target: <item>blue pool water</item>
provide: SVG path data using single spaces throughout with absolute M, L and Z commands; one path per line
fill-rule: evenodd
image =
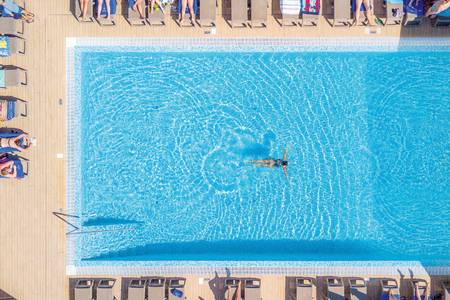
M 133 52 L 83 51 L 78 54 L 80 85 L 80 127 L 75 133 L 81 135 L 79 166 L 81 177 L 80 211 L 82 231 L 95 233 L 76 235 L 75 252 L 79 261 L 234 260 L 416 260 L 450 264 L 450 189 L 449 180 L 450 52 L 296 53 Z M 251 159 L 280 158 L 288 144 L 288 178 L 278 169 L 257 168 L 244 163 Z

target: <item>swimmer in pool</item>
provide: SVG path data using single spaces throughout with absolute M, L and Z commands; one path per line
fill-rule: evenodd
M 275 167 L 281 167 L 286 177 L 288 177 L 287 168 L 288 164 L 287 157 L 288 147 L 286 144 L 286 148 L 284 152 L 283 157 L 282 159 L 272 159 L 272 158 L 260 160 L 253 160 L 246 163 L 248 163 L 257 166 L 274 168 Z

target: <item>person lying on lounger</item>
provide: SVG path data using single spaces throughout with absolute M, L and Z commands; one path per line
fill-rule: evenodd
M 0 138 L 0 148 L 11 148 L 15 149 L 20 152 L 21 152 L 28 149 L 32 144 L 33 146 L 33 139 L 29 138 L 28 134 L 23 133 L 13 138 Z
M 21 7 L 16 3 L 11 0 L 0 0 L 1 1 L 0 5 L 2 10 L 2 15 L 5 16 L 11 16 L 16 19 L 21 19 L 29 23 L 33 22 L 34 20 L 34 14 L 28 11 Z
M 423 296 L 420 295 L 419 285 L 416 281 L 414 284 L 414 293 L 413 300 L 428 300 L 428 285 L 427 285 L 423 294 Z
M 195 26 L 195 19 L 194 4 L 194 0 L 178 0 L 181 1 L 181 11 L 179 21 L 180 25 L 183 20 L 186 12 L 186 7 L 188 6 L 189 8 L 190 16 L 192 24 Z
M 101 13 L 103 4 L 103 2 L 105 2 L 106 10 L 106 14 L 105 18 L 108 19 L 110 19 L 111 10 L 110 6 L 111 0 L 98 0 L 97 7 L 97 18 L 99 18 L 101 17 Z
M 283 159 L 272 159 L 272 158 L 260 160 L 253 160 L 246 163 L 248 163 L 257 166 L 274 168 L 275 167 L 281 167 L 286 177 L 288 177 L 287 168 L 288 164 L 287 157 L 288 146 L 287 145 L 282 158 Z
M 79 0 L 80 4 L 81 15 L 79 17 L 84 21 L 86 20 L 87 10 L 88 10 L 88 6 L 90 3 L 90 1 L 88 0 Z
M 426 17 L 435 18 L 437 14 L 450 8 L 450 0 L 439 0 L 435 2 L 434 3 L 427 11 L 425 15 Z
M 16 178 L 17 176 L 17 170 L 14 161 L 6 161 L 8 162 L 0 163 L 0 176 L 8 178 Z
M 354 25 L 358 25 L 360 14 L 361 5 L 364 3 L 364 7 L 366 8 L 366 14 L 369 26 L 375 26 L 376 24 L 375 17 L 373 9 L 373 4 L 372 6 L 371 0 L 356 0 L 355 3 L 356 4 L 355 11 L 355 16 Z

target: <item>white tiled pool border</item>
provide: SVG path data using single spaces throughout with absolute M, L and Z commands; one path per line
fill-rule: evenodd
M 315 38 L 249 39 L 191 38 L 66 38 L 67 109 L 66 113 L 67 137 L 66 183 L 66 213 L 74 216 L 80 208 L 76 200 L 80 192 L 81 174 L 77 173 L 79 162 L 78 152 L 81 142 L 75 132 L 78 127 L 80 112 L 77 102 L 77 92 L 81 78 L 75 78 L 81 73 L 75 71 L 80 67 L 75 60 L 75 51 L 102 51 L 105 47 L 120 51 L 122 47 L 129 51 L 140 51 L 150 48 L 155 51 L 174 52 L 199 51 L 240 52 L 303 52 L 316 51 L 339 52 L 364 52 L 368 51 L 385 52 L 414 50 L 415 51 L 450 51 L 450 38 Z M 66 275 L 88 275 L 105 274 L 126 276 L 127 275 L 162 275 L 166 274 L 209 275 L 215 272 L 231 272 L 236 275 L 242 274 L 271 275 L 275 274 L 292 275 L 304 274 L 352 276 L 359 275 L 397 275 L 411 271 L 415 274 L 450 275 L 450 262 L 440 266 L 431 266 L 423 267 L 421 263 L 416 261 L 349 261 L 343 262 L 331 261 L 220 261 L 135 261 L 77 262 L 74 252 L 76 235 L 67 235 L 66 240 Z M 71 226 L 67 226 L 67 231 L 73 230 Z M 74 218 L 75 225 L 78 225 Z

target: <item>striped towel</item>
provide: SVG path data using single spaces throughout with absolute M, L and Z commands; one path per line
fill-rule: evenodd
M 280 9 L 282 14 L 285 15 L 299 15 L 300 13 L 301 7 L 300 0 L 280 0 Z
M 320 0 L 302 0 L 302 13 L 309 14 L 319 14 L 320 12 Z

